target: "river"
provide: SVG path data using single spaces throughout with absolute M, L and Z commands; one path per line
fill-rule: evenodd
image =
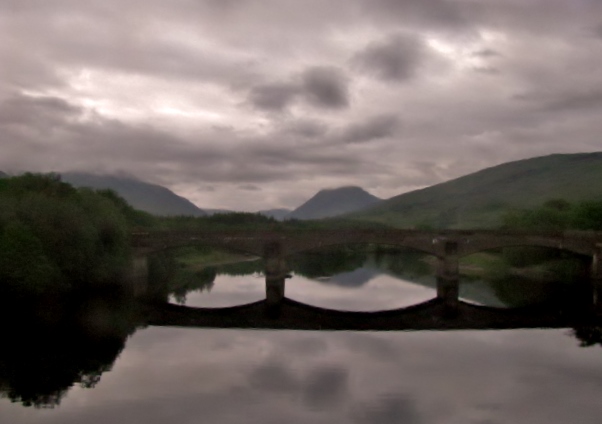
M 0 391 L 15 400 L 0 399 L 0 423 L 198 423 L 416 423 L 599 423 L 602 405 L 598 398 L 602 384 L 602 352 L 599 345 L 583 348 L 571 329 L 542 329 L 487 331 L 341 332 L 192 329 L 154 327 L 118 328 L 121 317 L 115 320 L 106 302 L 86 304 L 85 328 L 98 328 L 101 335 L 89 336 L 86 330 L 65 325 L 58 338 L 51 330 L 20 329 L 12 335 L 13 324 L 4 324 L 8 342 L 25 344 L 5 349 L 0 364 Z M 320 268 L 296 270 L 286 284 L 286 296 L 311 305 L 336 309 L 366 311 L 398 308 L 429 300 L 435 296 L 434 279 L 412 269 L 413 278 L 404 279 L 380 262 L 371 260 L 337 273 L 320 275 Z M 213 307 L 239 305 L 265 298 L 265 285 L 261 274 L 251 268 L 246 276 L 225 266 L 216 268 L 214 282 L 177 299 L 189 306 Z M 462 284 L 460 297 L 473 303 L 504 307 L 506 301 L 496 295 L 496 288 L 480 280 Z M 23 406 L 23 396 L 38 400 L 38 408 Z M 80 371 L 60 371 L 71 364 Z M 116 314 L 127 314 L 127 305 Z

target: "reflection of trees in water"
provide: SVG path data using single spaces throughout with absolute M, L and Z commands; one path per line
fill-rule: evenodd
M 297 274 L 307 278 L 315 278 L 349 272 L 362 267 L 365 263 L 369 254 L 365 251 L 348 248 L 337 248 L 294 255 L 290 261 L 292 270 Z
M 588 347 L 596 345 L 602 346 L 602 327 L 596 326 L 585 326 L 581 327 L 577 327 L 572 329 L 572 335 L 576 337 L 579 341 L 581 347 Z
M 392 247 L 384 246 L 377 246 L 372 257 L 378 267 L 397 277 L 405 280 L 410 279 L 433 275 L 433 267 L 424 259 L 429 256 L 415 250 Z
M 188 293 L 195 292 L 211 291 L 214 285 L 214 281 L 217 275 L 215 268 L 210 267 L 195 271 L 184 268 L 179 269 L 175 274 L 170 281 L 170 286 L 175 287 L 171 292 L 175 300 L 179 304 L 185 304 L 187 295 Z
M 6 397 L 15 402 L 21 402 L 24 406 L 53 407 L 59 404 L 70 388 L 76 383 L 85 388 L 95 387 L 103 373 L 110 370 L 114 362 L 124 347 L 126 338 L 135 331 L 137 323 L 137 308 L 126 302 L 113 299 L 65 299 L 50 301 L 21 300 L 18 304 L 5 297 L 0 314 L 0 326 L 3 337 L 3 346 L 0 352 L 0 397 Z
M 260 274 L 264 273 L 265 267 L 265 262 L 262 260 L 253 260 L 249 261 L 245 261 L 239 262 L 220 265 L 215 267 L 217 273 L 230 276 L 243 276 L 247 275 Z

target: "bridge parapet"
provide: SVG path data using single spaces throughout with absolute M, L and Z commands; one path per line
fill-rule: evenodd
M 264 257 L 266 246 L 273 242 L 281 245 L 282 254 L 286 256 L 291 254 L 331 246 L 350 244 L 380 244 L 411 248 L 441 258 L 446 257 L 445 247 L 448 242 L 457 243 L 457 255 L 460 257 L 486 250 L 515 246 L 535 246 L 566 250 L 576 253 L 593 256 L 597 243 L 602 243 L 602 233 L 570 231 L 562 232 L 534 232 L 499 230 L 416 230 L 381 229 L 377 230 L 308 230 L 262 231 L 247 230 L 231 231 L 181 231 L 139 232 L 131 234 L 131 243 L 136 249 L 159 250 L 197 244 L 203 244 L 241 251 Z

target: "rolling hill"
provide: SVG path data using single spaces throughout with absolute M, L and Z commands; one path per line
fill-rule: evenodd
M 363 211 L 347 215 L 354 219 L 378 222 L 400 228 L 421 227 L 448 228 L 487 228 L 497 226 L 502 213 L 509 208 L 525 208 L 537 206 L 550 199 L 562 198 L 570 201 L 593 200 L 602 200 L 602 152 L 575 154 L 557 154 L 505 163 L 439 184 L 393 197 Z

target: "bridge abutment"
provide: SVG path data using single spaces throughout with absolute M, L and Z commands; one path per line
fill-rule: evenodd
M 446 313 L 453 314 L 457 313 L 459 298 L 459 266 L 458 243 L 449 241 L 445 242 L 444 255 L 440 257 L 437 269 L 437 297 L 444 302 Z

